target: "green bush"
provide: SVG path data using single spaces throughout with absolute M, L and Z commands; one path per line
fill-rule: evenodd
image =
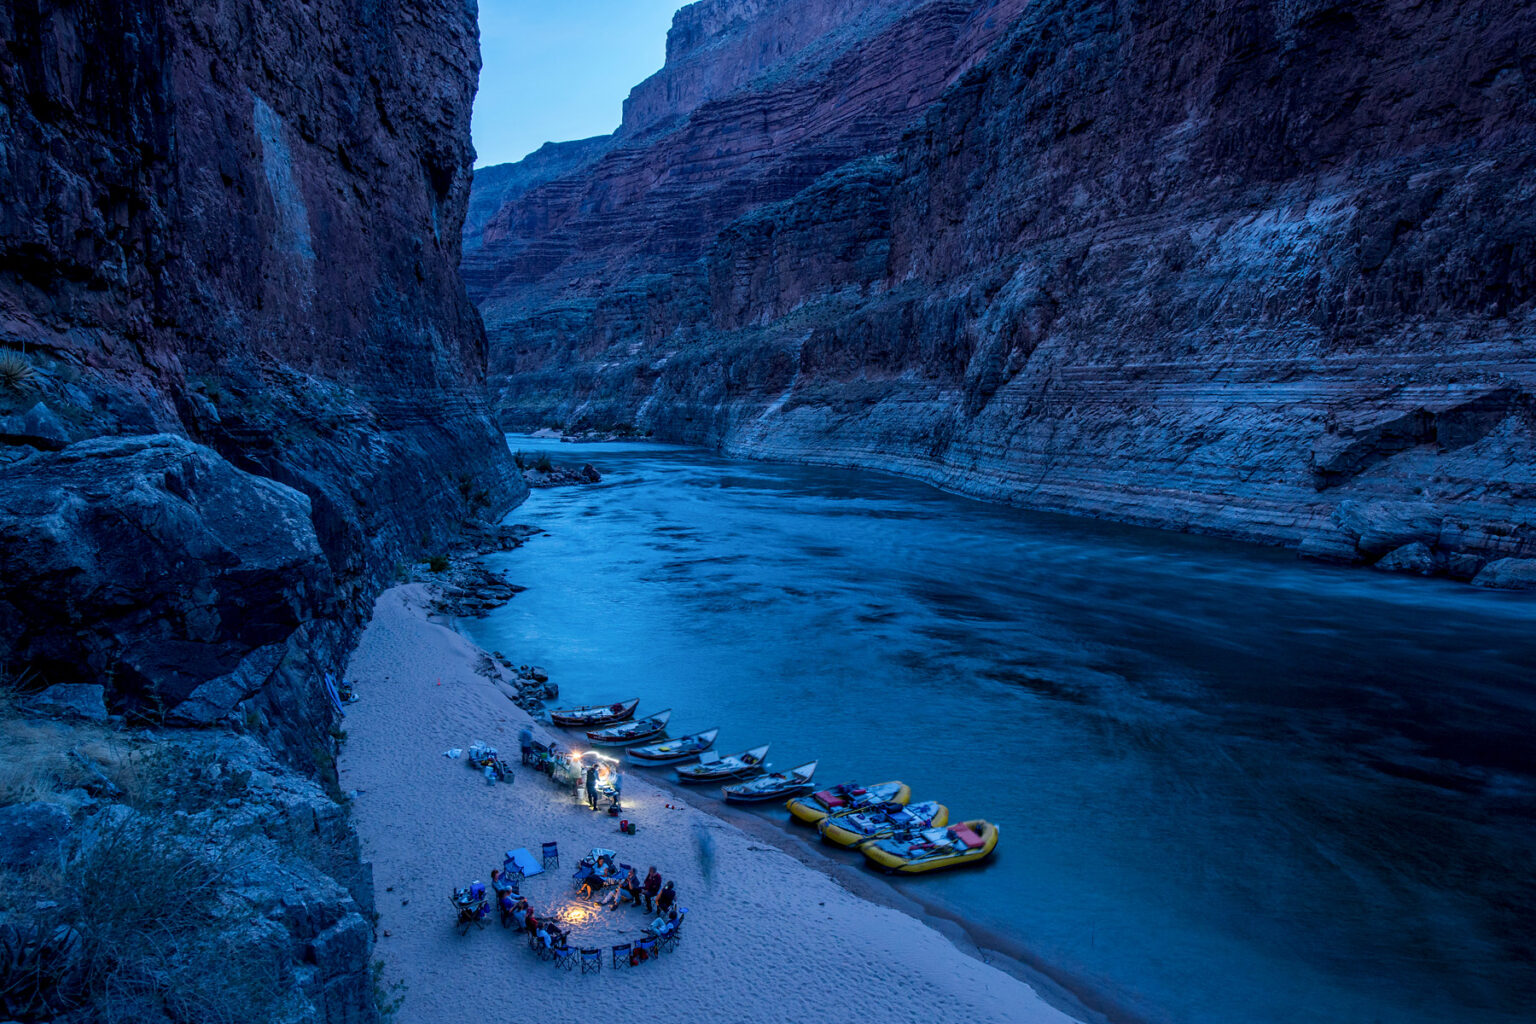
M 448 555 L 444 554 L 431 555 L 427 560 L 427 565 L 430 570 L 435 573 L 442 573 L 450 569 L 451 561 Z

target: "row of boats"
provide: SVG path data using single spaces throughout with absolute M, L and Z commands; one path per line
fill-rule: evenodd
M 724 758 L 712 752 L 719 728 L 634 746 L 628 745 L 664 736 L 671 720 L 671 708 L 636 720 L 639 699 L 551 711 L 553 724 L 582 730 L 594 745 L 625 746 L 627 756 L 638 765 L 672 766 L 683 783 L 725 783 L 721 790 L 728 803 L 760 803 L 784 798 L 793 819 L 816 827 L 825 841 L 858 850 L 874 864 L 890 872 L 921 873 L 982 861 L 997 848 L 999 827 L 981 818 L 950 824 L 948 807 L 935 801 L 911 802 L 911 788 L 899 781 L 863 786 L 849 782 L 816 792 L 813 781 L 816 760 L 782 772 L 767 772 L 767 743 Z

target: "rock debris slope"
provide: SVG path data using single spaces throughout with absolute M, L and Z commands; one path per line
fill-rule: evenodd
M 678 14 L 666 71 L 636 91 L 630 109 L 657 110 L 656 93 L 701 101 L 665 108 L 664 128 L 620 132 L 604 159 L 526 193 L 491 218 L 465 276 L 488 321 L 500 416 L 511 426 L 629 427 L 745 454 L 894 469 L 980 496 L 1037 507 L 1296 547 L 1313 556 L 1511 586 L 1536 576 L 1536 362 L 1531 358 L 1536 227 L 1530 213 L 1536 156 L 1536 5 L 1499 3 L 1210 0 L 1195 3 L 1041 0 L 1031 4 L 865 4 L 799 54 L 736 76 L 693 68 L 712 53 L 741 69 L 740 46 L 791 7 L 701 2 Z M 683 43 L 715 31 L 718 37 L 685 61 Z

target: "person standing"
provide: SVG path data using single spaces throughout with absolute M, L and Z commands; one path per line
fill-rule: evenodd
M 519 740 L 521 755 L 521 764 L 526 765 L 531 764 L 532 742 L 532 734 L 530 728 L 525 725 L 520 729 L 519 736 Z
M 613 798 L 612 807 L 616 810 L 622 810 L 621 805 L 622 788 L 624 775 L 622 767 L 615 767 L 612 780 L 613 792 Z
M 586 772 L 585 786 L 591 810 L 596 811 L 598 807 L 597 772 L 596 766 L 590 766 Z

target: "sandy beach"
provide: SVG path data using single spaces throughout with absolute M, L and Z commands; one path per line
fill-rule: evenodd
M 414 583 L 383 594 L 348 670 L 361 698 L 346 710 L 347 741 L 339 767 L 343 788 L 355 792 L 355 820 L 374 871 L 378 908 L 378 951 L 385 964 L 385 985 L 404 984 L 398 1020 L 412 1024 L 455 1024 L 480 1016 L 557 1022 L 655 1017 L 760 1024 L 863 1017 L 897 1024 L 944 1021 L 1064 1024 L 1074 1019 L 1048 1004 L 1027 984 L 969 955 L 923 921 L 855 896 L 832 878 L 628 771 L 624 784 L 625 816 L 640 823 L 637 836 L 621 835 L 609 815 L 590 811 L 543 775 L 518 767 L 515 784 L 493 786 L 444 751 L 484 740 L 517 762 L 517 732 L 528 724 L 540 739 L 551 738 L 485 673 L 486 656 L 447 622 L 430 616 L 428 586 Z M 543 841 L 559 842 L 563 866 L 526 880 L 523 890 L 540 913 L 563 912 L 574 921 L 572 945 L 605 947 L 638 938 L 649 917 L 639 908 L 584 913 L 571 893 L 571 871 L 590 847 L 610 848 L 643 871 L 654 863 L 690 911 L 677 951 L 629 970 L 613 971 L 606 956 L 600 975 L 561 971 L 534 958 L 523 939 L 495 923 L 460 937 L 447 898 L 454 886 L 488 878 L 508 848 L 525 847 L 537 854 Z

